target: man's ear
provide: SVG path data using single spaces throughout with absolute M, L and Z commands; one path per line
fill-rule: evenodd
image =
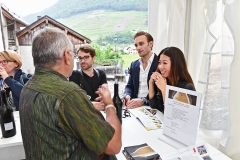
M 71 61 L 70 57 L 71 59 L 71 55 L 70 51 L 66 50 L 65 49 L 63 56 L 65 64 L 70 65 L 70 59 Z
M 93 61 L 95 61 L 96 57 L 95 55 L 93 58 Z
M 150 41 L 149 44 L 150 48 L 154 48 L 153 47 L 154 42 L 152 41 Z

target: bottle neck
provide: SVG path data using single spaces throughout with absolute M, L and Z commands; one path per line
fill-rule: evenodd
M 114 84 L 114 96 L 118 96 L 118 84 Z
M 1 102 L 0 103 L 2 104 L 2 108 L 3 106 L 6 107 L 6 110 L 11 111 L 12 111 L 12 107 L 11 109 L 7 102 L 6 90 L 5 92 L 5 90 L 1 90 L 0 97 L 1 95 L 0 100 Z

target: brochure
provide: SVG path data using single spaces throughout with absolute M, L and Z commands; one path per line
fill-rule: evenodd
M 126 147 L 125 146 L 123 151 L 122 151 L 127 160 L 158 160 L 160 156 L 160 155 L 153 150 L 147 143 L 142 144 L 133 146 Z
M 166 89 L 164 117 L 163 135 L 167 136 L 187 146 L 195 145 L 197 133 L 199 118 L 200 109 L 201 101 L 201 93 L 189 90 L 171 86 L 167 85 Z
M 149 131 L 150 130 L 158 129 L 162 128 L 162 123 L 156 115 L 157 111 L 156 109 L 152 109 L 149 107 L 140 107 L 133 109 L 129 109 L 130 112 L 135 116 L 137 120 L 139 120 L 142 125 Z
M 196 145 L 187 147 L 180 149 L 179 150 L 168 155 L 163 155 L 162 158 L 164 160 L 212 160 L 211 156 L 210 155 L 206 145 L 204 144 L 198 144 Z

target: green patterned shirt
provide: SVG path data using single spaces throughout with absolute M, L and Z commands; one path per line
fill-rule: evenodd
M 35 74 L 24 87 L 21 93 L 20 102 L 20 118 L 23 143 L 27 160 L 61 160 L 65 159 L 74 160 L 97 160 L 100 154 L 104 152 L 109 142 L 112 138 L 115 130 L 105 120 L 101 113 L 97 110 L 94 107 L 86 95 L 86 92 L 74 83 L 68 81 L 62 74 L 46 68 L 39 67 L 35 69 Z

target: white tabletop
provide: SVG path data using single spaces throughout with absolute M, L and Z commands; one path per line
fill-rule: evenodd
M 158 138 L 162 133 L 162 129 L 153 130 L 147 131 L 137 119 L 132 115 L 131 117 L 123 118 L 122 123 L 122 148 L 120 153 L 116 155 L 117 159 L 120 160 L 126 160 L 126 159 L 122 153 L 123 148 L 129 146 L 137 145 L 139 144 L 146 143 L 150 146 L 158 153 L 161 155 L 166 155 L 176 151 L 177 149 L 158 139 Z M 16 112 L 14 114 L 15 118 L 15 122 L 17 131 L 16 135 L 10 138 L 6 138 L 0 139 L 0 154 L 1 160 L 15 160 L 24 159 L 25 157 L 24 151 L 21 134 L 20 125 L 19 114 L 20 113 Z M 210 154 L 212 159 L 215 160 L 231 160 L 228 157 L 210 145 L 206 143 L 208 145 L 208 149 L 210 149 Z M 157 114 L 158 118 L 162 119 L 163 115 L 159 111 Z M 201 139 L 197 139 L 197 143 L 202 142 L 202 140 Z
M 116 155 L 117 159 L 120 160 L 126 160 L 126 159 L 122 153 L 123 148 L 129 146 L 137 145 L 141 144 L 146 143 L 154 150 L 161 155 L 162 154 L 168 154 L 174 151 L 176 151 L 176 149 L 157 139 L 160 134 L 162 134 L 162 130 L 160 129 L 148 131 L 144 128 L 140 122 L 132 116 L 131 118 L 123 118 L 122 125 L 122 148 L 120 153 Z
M 0 137 L 1 135 L 0 144 L 0 148 L 14 146 L 18 145 L 22 145 L 22 138 L 20 130 L 20 125 L 19 112 L 17 111 L 15 112 L 14 113 L 15 122 L 16 128 L 16 135 L 10 138 L 4 138 L 3 139 L 2 134 L 0 129 Z
M 24 159 L 25 157 L 24 149 L 23 146 L 21 133 L 20 126 L 19 112 L 18 111 L 14 112 L 14 113 L 16 129 L 16 135 L 12 137 L 8 138 L 2 138 L 0 140 L 0 154 L 1 160 L 15 160 Z M 0 129 L 0 136 L 2 137 L 2 134 Z
M 122 119 L 122 144 L 121 152 L 118 154 L 116 156 L 118 160 L 126 160 L 126 159 L 123 154 L 122 151 L 124 147 L 142 144 L 146 143 L 158 153 L 160 154 L 160 156 L 168 155 L 172 153 L 177 151 L 177 149 L 166 143 L 160 140 L 159 141 L 159 136 L 162 135 L 163 130 L 159 129 L 147 131 L 143 125 L 132 115 L 129 119 L 129 117 L 125 118 Z M 197 138 L 196 143 L 204 143 L 207 147 L 209 151 L 209 154 L 213 160 L 231 160 L 231 159 L 210 145 L 200 139 Z M 162 122 L 163 120 L 163 115 L 162 113 L 158 111 L 157 116 Z M 131 108 L 130 111 L 131 113 Z

